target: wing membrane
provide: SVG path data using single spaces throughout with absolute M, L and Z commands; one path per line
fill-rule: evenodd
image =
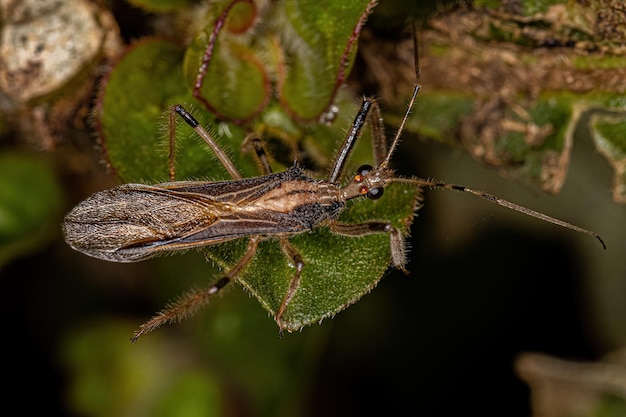
M 94 194 L 73 209 L 66 217 L 63 226 L 67 241 L 74 249 L 101 259 L 128 262 L 144 259 L 154 255 L 153 251 L 138 250 L 144 246 L 161 247 L 169 241 L 192 234 L 215 223 L 225 208 L 225 203 L 213 201 L 205 196 L 173 192 L 160 187 L 136 184 L 127 184 Z M 163 244 L 155 246 L 156 241 Z
M 263 194 L 272 188 L 273 181 L 249 185 L 247 180 L 239 181 L 229 181 L 225 189 L 230 197 L 237 196 L 236 201 L 225 202 L 223 194 L 217 193 L 216 183 L 182 182 L 155 185 L 127 184 L 94 194 L 77 206 L 66 216 L 63 226 L 66 241 L 76 250 L 100 259 L 121 262 L 133 262 L 147 259 L 165 251 L 180 250 L 192 248 L 252 235 L 275 235 L 303 230 L 303 226 L 287 214 L 270 210 L 248 210 L 245 202 Z

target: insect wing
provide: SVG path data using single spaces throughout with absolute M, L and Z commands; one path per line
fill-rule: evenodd
M 66 241 L 75 250 L 100 259 L 119 262 L 132 262 L 150 258 L 160 252 L 202 245 L 210 244 L 198 241 L 177 246 L 177 242 L 189 235 L 208 228 L 213 225 L 225 209 L 225 204 L 199 194 L 181 193 L 163 187 L 135 184 L 127 184 L 96 193 L 79 204 L 66 216 L 63 226 Z

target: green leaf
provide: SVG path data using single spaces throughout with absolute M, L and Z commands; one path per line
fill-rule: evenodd
M 220 15 L 215 15 L 215 19 L 196 38 L 187 50 L 185 57 L 184 70 L 187 82 L 193 92 L 199 84 L 198 97 L 205 107 L 223 118 L 240 121 L 247 120 L 258 114 L 268 104 L 270 92 L 270 83 L 266 68 L 254 46 L 245 42 L 250 37 L 240 33 L 239 28 L 234 34 L 227 31 L 230 26 L 226 21 L 229 17 L 230 7 L 236 12 L 238 8 L 253 8 L 253 3 L 241 3 L 229 2 L 224 12 Z M 221 32 L 221 25 L 227 29 Z M 201 68 L 206 68 L 206 72 L 201 72 Z M 241 13 L 234 13 L 237 18 Z
M 63 335 L 62 342 L 57 348 L 60 358 L 57 362 L 62 366 L 67 378 L 64 397 L 70 410 L 77 415 L 130 417 L 157 416 L 223 416 L 229 413 L 264 416 L 289 416 L 308 395 L 311 381 L 317 373 L 325 341 L 333 328 L 316 326 L 298 337 L 278 338 L 276 326 L 259 307 L 258 303 L 238 288 L 232 288 L 225 297 L 215 301 L 210 308 L 200 312 L 195 318 L 169 330 L 177 336 L 159 331 L 133 345 L 127 340 L 136 325 L 135 319 L 122 319 L 113 315 L 92 319 L 88 314 L 70 331 Z M 157 260 L 158 267 L 153 269 L 155 280 L 161 282 L 171 281 L 173 287 L 180 281 L 172 279 L 174 273 L 186 283 L 206 280 L 205 263 L 201 256 L 161 258 Z M 254 355 L 249 354 L 251 345 L 254 349 Z M 162 267 L 169 264 L 174 271 Z
M 165 145 L 161 137 L 160 119 L 174 97 L 184 97 L 184 87 L 176 73 L 183 51 L 174 44 L 154 41 L 146 41 L 135 45 L 126 53 L 109 75 L 104 86 L 100 106 L 96 107 L 101 136 L 102 145 L 109 163 L 119 177 L 124 181 L 132 181 L 167 180 L 167 151 L 154 152 Z
M 441 91 L 434 93 L 425 92 L 420 92 L 417 109 L 408 121 L 407 130 L 444 142 L 452 144 L 454 135 L 461 125 L 461 117 L 471 111 L 474 105 L 474 99 L 471 95 L 458 92 L 451 92 Z M 395 116 L 393 119 L 389 118 L 394 124 L 398 124 L 400 120 L 399 116 Z
M 284 71 L 278 71 L 279 95 L 283 104 L 295 118 L 303 120 L 317 119 L 328 107 L 340 86 L 344 83 L 353 63 L 360 28 L 373 7 L 373 2 L 367 0 L 351 1 L 350 2 L 290 1 L 285 2 L 286 17 L 293 27 L 285 31 Z M 303 20 L 303 16 L 311 17 Z M 295 30 L 295 34 L 288 33 Z
M 356 238 L 337 235 L 326 228 L 319 228 L 315 232 L 298 235 L 290 239 L 294 247 L 302 254 L 305 264 L 299 288 L 281 319 L 288 330 L 292 331 L 334 315 L 359 299 L 374 288 L 389 267 L 390 259 L 389 235 L 379 234 Z M 240 281 L 261 303 L 272 315 L 276 314 L 286 293 L 295 270 L 275 241 L 270 240 L 263 243 L 250 267 L 240 277 Z M 394 185 L 387 188 L 382 199 L 377 201 L 361 200 L 341 216 L 340 220 L 353 223 L 376 219 L 390 220 L 406 234 L 416 203 L 416 192 L 410 187 Z
M 223 118 L 241 123 L 249 120 L 260 113 L 269 103 L 272 83 L 277 86 L 276 94 L 281 104 L 295 120 L 316 120 L 329 108 L 340 86 L 344 83 L 354 58 L 358 36 L 361 27 L 372 8 L 373 2 L 366 0 L 350 2 L 283 1 L 268 8 L 257 8 L 254 3 L 231 0 L 216 4 L 205 28 L 188 48 L 185 58 L 184 71 L 189 87 L 206 108 Z

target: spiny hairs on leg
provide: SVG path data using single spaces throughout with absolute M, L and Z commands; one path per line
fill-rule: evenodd
M 165 309 L 160 311 L 149 320 L 140 326 L 131 339 L 134 344 L 143 334 L 148 333 L 167 323 L 179 322 L 193 315 L 200 309 L 206 306 L 209 302 L 210 297 L 217 293 L 232 280 L 227 277 L 222 277 L 214 284 L 208 288 L 202 289 L 193 289 L 183 294 L 175 301 L 167 305 Z
M 390 226 L 390 232 L 389 230 L 392 264 L 393 266 L 398 269 L 407 274 L 409 273 L 406 267 L 408 250 L 406 241 L 401 231 L 394 227 Z
M 204 290 L 191 291 L 183 295 L 180 299 L 164 309 L 147 322 L 142 324 L 131 339 L 133 343 L 142 335 L 151 331 L 166 323 L 176 321 L 180 321 L 190 316 L 198 310 L 208 304 L 210 297 L 216 294 L 229 283 L 234 280 L 241 271 L 250 261 L 254 257 L 259 242 L 262 238 L 259 236 L 252 236 L 249 241 L 247 251 L 234 267 L 227 272 L 218 280 L 208 288 Z

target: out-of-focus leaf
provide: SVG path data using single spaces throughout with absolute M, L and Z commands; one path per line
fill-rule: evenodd
M 612 353 L 598 362 L 589 363 L 569 361 L 541 354 L 531 353 L 525 353 L 516 360 L 516 369 L 522 379 L 530 386 L 532 397 L 532 406 L 533 416 L 552 417 L 587 416 L 613 417 L 623 416 L 626 412 L 626 367 L 624 361 L 624 350 Z
M 285 5 L 286 16 L 296 34 L 292 35 L 288 32 L 283 42 L 285 46 L 283 67 L 278 67 L 279 95 L 284 106 L 298 119 L 309 120 L 318 118 L 322 112 L 326 111 L 337 91 L 345 81 L 350 71 L 356 51 L 356 44 L 361 27 L 375 3 L 367 0 L 349 2 L 287 1 Z
M 612 115 L 597 113 L 591 116 L 590 121 L 590 125 L 592 136 L 598 150 L 608 161 L 614 171 L 613 198 L 616 202 L 626 203 L 626 114 L 616 115 Z
M 61 209 L 61 190 L 52 170 L 39 158 L 23 154 L 6 152 L 0 154 L 0 267 L 12 259 L 35 250 L 44 244 L 57 232 Z
M 270 82 L 266 67 L 260 57 L 265 47 L 261 37 L 251 37 L 248 31 L 252 30 L 259 17 L 257 7 L 254 2 L 231 0 L 216 3 L 207 17 L 208 22 L 205 28 L 188 48 L 185 57 L 184 71 L 189 88 L 198 94 L 198 98 L 208 109 L 222 117 L 237 121 L 246 120 L 258 114 L 268 104 L 270 92 Z
M 426 91 L 420 93 L 416 113 L 408 120 L 407 129 L 413 132 L 417 132 L 427 137 L 452 144 L 454 136 L 462 124 L 461 117 L 472 110 L 474 104 L 474 100 L 471 95 L 452 92 L 448 93 L 444 92 L 429 93 L 427 88 Z M 401 120 L 396 116 L 396 124 Z
M 474 157 L 512 177 L 531 184 L 549 193 L 558 193 L 566 181 L 575 133 L 585 113 L 599 107 L 612 113 L 624 111 L 626 57 L 620 48 L 625 38 L 619 38 L 619 31 L 611 34 L 605 24 L 618 18 L 619 10 L 601 6 L 601 2 L 584 4 L 557 0 L 551 1 L 524 2 L 524 7 L 514 7 L 505 2 L 480 2 L 484 9 L 465 7 L 433 17 L 430 22 L 432 29 L 420 33 L 421 53 L 420 62 L 424 92 L 419 98 L 410 128 L 422 134 L 464 148 Z M 375 59 L 368 62 L 369 67 L 377 64 Z M 376 55 L 375 50 L 363 56 Z M 406 49 L 413 48 L 407 41 Z
M 293 118 L 299 120 L 316 120 L 329 108 L 339 88 L 344 82 L 352 64 L 356 50 L 356 43 L 361 27 L 373 6 L 372 1 L 343 2 L 285 1 L 270 7 L 263 7 L 251 2 L 231 0 L 216 4 L 205 30 L 200 33 L 186 52 L 184 70 L 189 87 L 198 94 L 198 99 L 209 109 L 224 118 L 240 122 L 249 120 L 265 108 L 270 98 L 270 83 L 276 84 L 278 100 Z
M 317 326 L 296 337 L 279 338 L 275 324 L 261 313 L 258 304 L 239 288 L 214 301 L 211 309 L 199 313 L 196 317 L 165 332 L 152 334 L 133 344 L 128 340 L 137 323 L 112 317 L 88 318 L 66 335 L 59 347 L 60 360 L 67 377 L 65 400 L 75 414 L 98 416 L 140 417 L 145 416 L 222 416 L 230 413 L 236 415 L 289 416 L 307 394 L 308 381 L 316 374 L 325 339 L 331 328 Z M 206 281 L 208 277 L 203 268 L 206 264 L 201 256 L 158 258 L 154 279 L 159 281 L 170 280 L 172 270 L 176 271 L 185 283 Z M 249 354 L 252 346 L 255 354 Z M 163 294 L 166 299 L 172 294 Z
M 191 4 L 191 0 L 129 0 L 129 3 L 135 6 L 151 12 L 158 13 L 162 13 L 173 12 L 182 9 L 187 6 Z
M 139 356 L 136 345 L 119 342 L 128 338 L 129 324 L 110 321 L 92 322 L 88 329 L 74 334 L 67 338 L 62 349 L 61 359 L 71 372 L 68 399 L 72 409 L 80 414 L 95 416 L 189 416 L 223 416 L 222 401 L 223 389 L 213 373 L 193 362 L 188 351 L 184 353 L 177 349 L 183 348 L 157 337 L 145 342 Z

